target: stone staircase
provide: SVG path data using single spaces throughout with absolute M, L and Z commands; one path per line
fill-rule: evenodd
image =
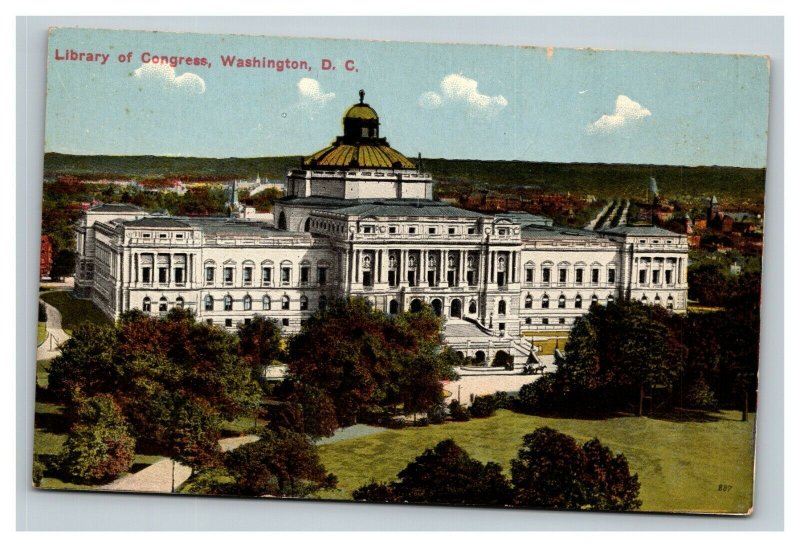
M 477 322 L 450 318 L 446 322 L 443 328 L 444 342 L 454 350 L 474 359 L 481 351 L 487 363 L 491 363 L 496 353 L 501 350 L 510 354 L 513 358 L 515 370 L 520 369 L 525 365 L 531 363 L 539 364 L 533 344 L 525 338 L 508 336 L 499 336 L 494 334 L 487 328 Z M 497 373 L 497 368 L 486 367 L 488 372 Z M 473 367 L 479 369 L 484 367 Z

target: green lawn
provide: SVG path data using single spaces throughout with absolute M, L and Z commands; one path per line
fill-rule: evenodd
M 71 292 L 63 291 L 54 291 L 40 294 L 40 298 L 60 311 L 62 315 L 62 327 L 69 335 L 81 323 L 86 321 L 94 323 L 107 324 L 111 323 L 110 319 L 98 308 L 91 301 L 72 298 Z
M 49 380 L 48 378 L 49 372 L 50 360 L 39 360 L 36 364 L 36 379 L 37 385 L 43 388 L 47 388 L 49 384 Z
M 37 331 L 37 346 L 42 344 L 45 340 L 47 335 L 46 327 L 44 322 L 38 322 Z
M 383 481 L 390 480 L 423 450 L 446 438 L 452 438 L 473 457 L 483 461 L 497 461 L 509 473 L 511 459 L 516 455 L 523 435 L 541 426 L 549 426 L 584 442 L 595 436 L 614 451 L 625 453 L 632 471 L 640 476 L 642 511 L 727 512 L 745 512 L 751 507 L 753 466 L 754 414 L 748 423 L 739 421 L 740 414 L 734 411 L 710 414 L 710 421 L 682 422 L 647 418 L 625 417 L 599 420 L 561 419 L 525 415 L 502 410 L 494 417 L 428 427 L 386 431 L 378 434 L 321 446 L 320 455 L 326 469 L 339 477 L 339 490 L 322 493 L 320 497 L 350 499 L 351 491 L 372 479 Z

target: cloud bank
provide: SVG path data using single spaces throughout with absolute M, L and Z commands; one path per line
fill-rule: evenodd
M 615 111 L 611 114 L 605 114 L 587 126 L 586 131 L 590 134 L 606 134 L 614 132 L 632 123 L 637 122 L 647 117 L 651 116 L 651 112 L 639 103 L 624 95 L 619 95 L 616 100 L 615 105 Z
M 178 91 L 190 94 L 200 94 L 204 93 L 206 89 L 206 85 L 203 79 L 198 75 L 191 73 L 185 73 L 176 77 L 175 69 L 168 64 L 143 63 L 138 69 L 134 70 L 132 74 L 134 78 L 144 81 L 159 84 L 164 88 L 170 90 Z
M 450 104 L 464 108 L 469 116 L 489 119 L 494 117 L 504 108 L 508 105 L 507 99 L 501 95 L 491 96 L 483 94 L 478 91 L 478 81 L 459 74 L 450 74 L 442 79 L 439 93 L 429 91 L 421 94 L 418 100 L 419 106 L 426 109 L 436 109 L 446 104 Z

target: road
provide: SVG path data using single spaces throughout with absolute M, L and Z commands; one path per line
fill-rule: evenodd
M 54 307 L 41 300 L 39 301 L 44 304 L 46 312 L 46 325 L 47 335 L 43 343 L 37 347 L 37 360 L 48 360 L 60 355 L 59 346 L 68 340 L 70 337 L 62 328 L 62 320 L 61 313 Z

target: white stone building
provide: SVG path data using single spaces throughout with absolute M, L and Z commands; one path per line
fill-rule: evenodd
M 326 148 L 304 159 L 300 168 L 288 171 L 286 196 L 274 206 L 275 224 L 242 218 L 187 218 L 150 214 L 127 204 L 104 204 L 87 210 L 77 225 L 78 261 L 75 294 L 93 300 L 110 318 L 135 307 L 158 316 L 177 306 L 193 309 L 199 319 L 231 329 L 259 314 L 278 320 L 287 332 L 297 332 L 305 320 L 331 298 L 360 295 L 388 314 L 416 309 L 425 301 L 444 318 L 446 342 L 469 357 L 491 361 L 499 350 L 512 354 L 517 365 L 530 362 L 533 348 L 527 337 L 533 334 L 567 330 L 595 302 L 601 304 L 627 297 L 681 312 L 687 310 L 687 236 L 652 227 L 618 227 L 599 232 L 557 227 L 548 218 L 521 212 L 482 214 L 433 200 L 433 179 L 380 137 L 379 117 L 362 99 L 344 114 L 344 134 Z

